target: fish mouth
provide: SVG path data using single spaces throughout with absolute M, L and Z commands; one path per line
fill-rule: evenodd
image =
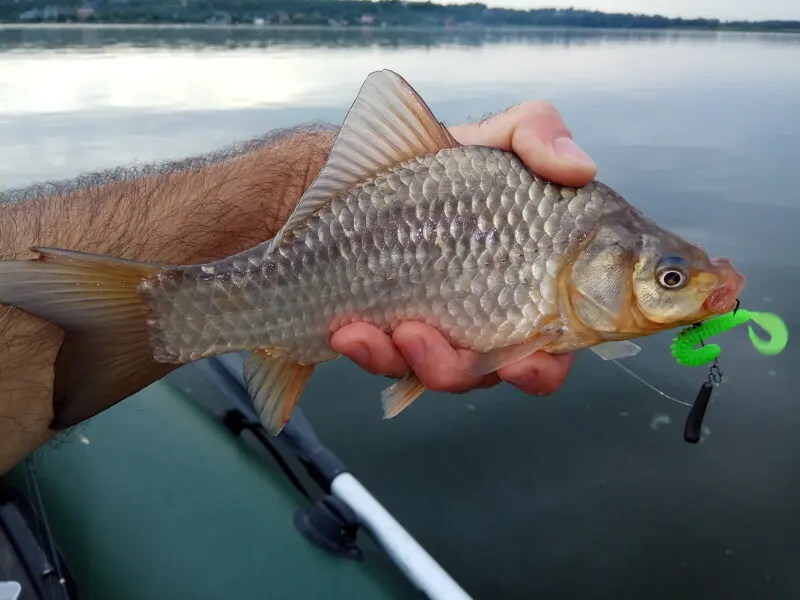
M 711 292 L 705 301 L 704 306 L 709 312 L 716 314 L 723 314 L 731 311 L 735 306 L 738 298 L 745 286 L 746 279 L 738 270 L 734 268 L 730 261 L 726 259 L 716 259 L 710 262 L 716 268 L 719 278 L 719 283 Z

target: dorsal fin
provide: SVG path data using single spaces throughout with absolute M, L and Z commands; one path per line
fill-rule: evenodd
M 417 92 L 399 75 L 389 70 L 370 73 L 362 86 L 341 127 L 325 165 L 311 186 L 306 191 L 295 209 L 269 246 L 270 253 L 280 241 L 284 232 L 292 230 L 309 215 L 331 200 L 335 195 L 343 193 L 360 182 L 412 157 L 436 152 L 459 145 L 444 125 L 437 120 Z

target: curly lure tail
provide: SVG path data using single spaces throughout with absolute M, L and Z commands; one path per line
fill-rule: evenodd
M 708 339 L 752 320 L 770 334 L 770 338 L 766 340 L 759 338 L 751 326 L 748 329 L 749 338 L 758 352 L 767 355 L 776 355 L 783 351 L 788 342 L 788 330 L 783 320 L 776 315 L 769 313 L 753 312 L 742 309 L 712 318 L 696 326 L 689 328 L 673 339 L 670 347 L 672 356 L 676 358 L 678 363 L 690 366 L 698 366 L 706 364 L 717 358 L 721 350 L 720 346 L 716 344 L 705 344 L 700 348 L 694 348 L 699 344 L 704 343 Z

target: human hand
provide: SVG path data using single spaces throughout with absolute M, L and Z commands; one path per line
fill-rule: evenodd
M 54 373 L 53 366 L 64 335 L 58 328 L 19 310 L 0 305 L 0 476 L 23 457 L 47 441 L 52 435 L 48 428 L 52 414 L 52 382 Z
M 412 371 L 429 390 L 460 393 L 477 388 L 491 387 L 504 380 L 530 395 L 545 395 L 557 391 L 563 383 L 573 363 L 573 354 L 553 355 L 539 352 L 481 377 L 472 376 L 469 369 L 475 358 L 475 352 L 453 348 L 439 331 L 428 325 L 417 322 L 404 322 L 389 335 L 368 323 L 352 323 L 335 331 L 331 340 L 332 347 L 370 373 L 400 378 Z M 563 185 L 581 186 L 591 181 L 597 173 L 596 164 L 576 144 L 557 110 L 545 101 L 529 101 L 479 123 L 457 126 L 449 129 L 457 141 L 465 145 L 485 145 L 513 151 L 535 172 L 545 178 Z

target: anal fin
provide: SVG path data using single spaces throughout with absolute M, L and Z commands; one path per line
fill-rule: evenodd
M 265 350 L 255 350 L 248 355 L 244 362 L 243 373 L 247 388 L 261 422 L 271 435 L 278 435 L 288 421 L 309 379 L 313 373 L 315 365 L 302 365 L 279 358 L 271 357 Z
M 411 404 L 425 391 L 425 387 L 415 374 L 411 373 L 384 390 L 381 395 L 384 414 L 384 419 L 389 419 L 395 417 Z

